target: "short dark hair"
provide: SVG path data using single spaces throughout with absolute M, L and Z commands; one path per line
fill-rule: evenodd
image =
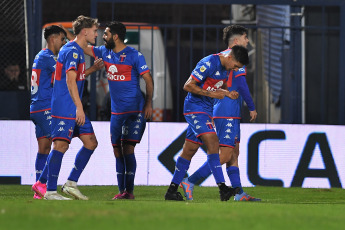
M 79 15 L 76 20 L 72 22 L 73 30 L 74 34 L 77 35 L 81 32 L 82 29 L 87 28 L 92 28 L 95 24 L 98 28 L 99 25 L 98 20 L 97 18 L 93 18 L 82 15 Z
M 236 35 L 240 35 L 248 34 L 248 30 L 244 27 L 239 25 L 232 25 L 225 27 L 223 30 L 223 40 L 226 46 L 229 46 L 229 42 L 232 37 Z
M 120 22 L 116 21 L 114 21 L 106 25 L 106 27 L 109 27 L 110 31 L 111 34 L 113 35 L 117 34 L 119 38 L 122 42 L 125 40 L 126 30 L 126 28 L 124 24 Z
M 237 61 L 243 65 L 248 65 L 249 63 L 249 61 L 248 50 L 242 46 L 236 45 L 231 48 L 231 54 L 236 60 Z
M 44 29 L 44 37 L 46 41 L 49 37 L 49 36 L 54 35 L 60 35 L 58 34 L 63 33 L 66 37 L 67 35 L 67 33 L 60 27 L 56 25 L 52 25 L 47 27 Z

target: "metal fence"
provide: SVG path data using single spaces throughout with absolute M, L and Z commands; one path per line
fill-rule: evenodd
M 0 89 L 1 91 L 14 90 L 28 90 L 27 81 L 26 46 L 25 19 L 24 0 L 10 0 L 12 1 L 0 0 L 0 21 L 1 29 L 0 38 L 1 42 L 0 47 L 0 56 L 1 74 Z

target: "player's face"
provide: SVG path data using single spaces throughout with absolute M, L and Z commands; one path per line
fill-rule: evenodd
M 115 47 L 115 43 L 113 39 L 113 35 L 111 33 L 109 28 L 107 27 L 104 32 L 103 37 L 104 43 L 106 48 L 109 49 L 114 49 Z
M 90 28 L 85 28 L 86 30 L 86 38 L 87 42 L 92 43 L 90 44 L 95 44 L 95 40 L 98 35 L 97 30 L 98 29 L 96 25 L 94 25 Z
M 55 42 L 57 50 L 60 50 L 61 47 L 66 44 L 66 38 L 64 34 L 62 33 L 61 33 L 57 36 L 56 37 L 56 42 Z
M 247 46 L 249 42 L 249 40 L 247 34 L 243 34 L 245 35 L 238 36 L 237 41 L 237 45 L 243 46 L 243 47 L 247 48 Z
M 226 60 L 224 68 L 228 71 L 232 70 L 237 71 L 238 71 L 238 69 L 243 67 L 243 65 L 241 63 L 234 59 L 232 55 L 230 55 L 226 57 Z

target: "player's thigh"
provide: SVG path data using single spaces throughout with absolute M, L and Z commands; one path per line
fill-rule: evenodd
M 117 115 L 113 114 L 111 115 L 110 126 L 111 142 L 114 148 L 115 147 L 121 147 L 121 140 L 123 125 L 127 116 L 126 114 Z
M 217 136 L 215 132 L 213 133 L 206 133 L 200 136 L 200 137 L 202 141 L 205 145 L 207 149 L 207 154 L 212 154 L 219 153 L 219 141 Z
M 134 145 L 135 147 L 135 143 L 140 143 L 146 127 L 146 119 L 145 119 L 143 114 L 139 113 L 133 113 L 126 117 L 124 124 L 122 128 L 122 135 L 121 139 L 124 144 Z M 126 153 L 125 149 L 123 149 L 124 153 Z M 130 148 L 130 146 L 127 147 Z
M 47 111 L 41 111 L 43 112 L 32 113 L 30 114 L 30 118 L 33 122 L 35 125 L 35 131 L 36 137 L 37 139 L 44 138 L 50 138 L 51 136 L 51 124 L 52 118 L 50 112 L 48 113 L 45 112 Z
M 88 149 L 93 150 L 97 147 L 98 143 L 97 139 L 94 132 L 92 125 L 88 117 L 85 116 L 85 124 L 82 126 L 78 126 L 78 124 L 75 128 L 74 136 L 78 136 L 83 143 L 84 147 Z

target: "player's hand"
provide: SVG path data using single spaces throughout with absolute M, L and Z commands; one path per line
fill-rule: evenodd
M 78 126 L 83 126 L 85 123 L 85 114 L 82 107 L 78 108 L 77 106 L 76 113 L 76 122 Z
M 96 58 L 94 62 L 93 66 L 95 69 L 95 71 L 102 69 L 104 67 L 104 63 L 102 59 L 103 58 Z
M 251 122 L 255 121 L 257 117 L 257 113 L 255 109 L 254 111 L 250 111 L 250 118 L 251 116 L 250 122 Z
M 216 89 L 218 90 L 214 91 L 212 95 L 214 95 L 211 97 L 218 99 L 222 99 L 230 92 L 226 90 L 219 88 L 221 89 Z
M 233 90 L 234 91 L 229 92 L 227 96 L 232 99 L 237 99 L 239 97 L 239 93 L 237 91 Z
M 152 103 L 145 103 L 144 109 L 143 112 L 146 120 L 151 120 L 153 112 Z

